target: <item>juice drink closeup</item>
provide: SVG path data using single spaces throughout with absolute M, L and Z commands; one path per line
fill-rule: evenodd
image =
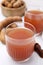
M 37 33 L 42 32 L 43 30 L 43 12 L 39 11 L 35 10 L 37 11 L 33 10 L 30 10 L 32 11 L 28 11 L 26 12 L 24 17 L 24 21 L 32 24 L 35 26 Z
M 34 50 L 35 39 L 34 41 L 35 28 L 31 25 L 26 23 L 23 23 L 24 25 L 23 27 L 19 27 L 12 29 L 8 32 L 6 32 L 6 37 L 5 35 L 6 39 L 6 45 L 8 53 L 15 61 L 22 61 L 28 59 L 32 54 Z M 31 26 L 29 27 L 31 28 L 26 28 L 25 25 L 27 25 Z

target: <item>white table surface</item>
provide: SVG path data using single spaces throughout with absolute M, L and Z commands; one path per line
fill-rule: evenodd
M 6 46 L 4 45 L 0 42 L 0 65 L 43 65 L 43 59 L 38 56 L 37 53 L 34 52 L 32 56 L 27 62 L 23 63 L 18 63 L 12 60 L 7 53 Z M 43 12 L 43 0 L 23 0 L 26 2 L 28 10 L 30 9 L 34 9 L 37 8 L 38 10 L 42 10 Z M 41 37 L 37 37 L 36 40 L 36 42 L 39 42 L 40 46 L 41 44 L 42 50 L 43 48 L 43 39 Z M 1 10 L 0 8 L 0 23 L 2 19 L 3 20 L 5 17 L 2 15 Z M 0 1 L 1 3 L 1 0 Z

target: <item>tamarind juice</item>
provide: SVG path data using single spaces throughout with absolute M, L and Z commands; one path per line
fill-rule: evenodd
M 38 33 L 39 33 L 43 31 L 43 12 L 39 11 L 36 11 L 32 10 L 34 11 L 29 11 L 25 14 L 24 19 L 24 21 L 30 23 L 35 26 L 37 34 Z
M 14 60 L 18 61 L 22 61 L 30 57 L 32 54 L 34 50 L 34 42 L 35 44 L 34 36 L 34 32 L 32 30 L 25 28 L 16 28 L 14 29 L 10 31 L 9 30 L 8 37 L 6 35 L 6 42 L 7 50 L 9 54 Z

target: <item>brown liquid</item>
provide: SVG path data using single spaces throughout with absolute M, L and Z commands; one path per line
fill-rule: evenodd
M 14 42 L 10 42 L 10 40 L 9 41 L 6 39 L 6 42 L 7 42 L 7 49 L 9 54 L 14 60 L 21 61 L 21 60 L 24 60 L 30 57 L 34 50 L 34 44 L 35 42 L 34 42 L 34 39 L 33 42 L 31 42 L 29 43 L 29 41 L 24 43 L 23 41 L 19 42 L 19 44 Z M 34 32 L 29 29 L 29 30 L 21 28 L 20 29 L 18 28 L 9 32 L 8 34 L 9 37 L 11 37 L 12 39 L 16 39 L 16 40 L 24 40 L 27 39 L 33 36 Z M 23 42 L 23 44 L 21 44 Z M 31 41 L 31 40 L 30 41 Z M 21 45 L 20 44 L 21 44 Z
M 28 11 L 24 18 L 24 21 L 27 22 L 28 22 L 34 25 L 36 29 L 36 30 L 38 33 L 42 31 L 43 31 L 43 12 L 39 11 Z

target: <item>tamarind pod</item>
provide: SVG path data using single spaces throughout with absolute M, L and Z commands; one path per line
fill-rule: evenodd
M 2 23 L 0 21 L 0 32 L 3 27 Z
M 21 5 L 21 1 L 19 0 L 17 2 L 13 4 L 14 9 L 15 8 L 17 8 Z
M 4 6 L 5 4 L 5 0 L 3 0 L 2 3 Z
M 22 21 L 22 17 L 18 16 L 16 16 L 12 18 L 14 22 L 15 19 L 15 23 L 17 21 Z
M 9 17 L 4 20 L 0 22 L 0 32 L 1 30 L 1 29 L 5 27 L 11 23 L 18 21 L 22 22 L 20 21 L 22 21 L 22 18 L 18 16 L 14 16 L 16 17 Z
M 9 2 L 5 0 L 1 3 L 7 7 L 9 3 Z
M 37 43 L 36 43 L 34 47 L 34 49 L 41 58 L 43 58 L 43 50 L 42 50 L 40 45 Z
M 21 0 L 21 5 L 25 4 L 23 3 L 25 2 Z
M 18 26 L 16 24 L 12 24 L 11 27 L 12 28 L 14 28 Z
M 13 0 L 8 0 L 6 1 L 11 2 Z
M 6 44 L 5 39 L 5 32 L 7 32 L 7 33 L 13 29 L 11 28 L 16 28 L 17 27 L 16 23 L 12 23 L 11 26 L 10 26 L 6 29 L 7 28 L 3 28 L 0 33 L 0 41 L 4 44 Z
M 5 29 L 4 27 L 1 31 L 0 36 L 1 37 L 0 40 L 2 43 L 5 43 Z
M 16 2 L 16 0 L 12 0 L 11 3 L 12 4 Z
M 8 8 L 12 8 L 12 4 L 10 2 L 7 6 Z
M 15 3 L 15 0 L 10 0 L 12 1 L 8 4 L 8 8 L 12 8 L 13 7 L 13 3 Z

